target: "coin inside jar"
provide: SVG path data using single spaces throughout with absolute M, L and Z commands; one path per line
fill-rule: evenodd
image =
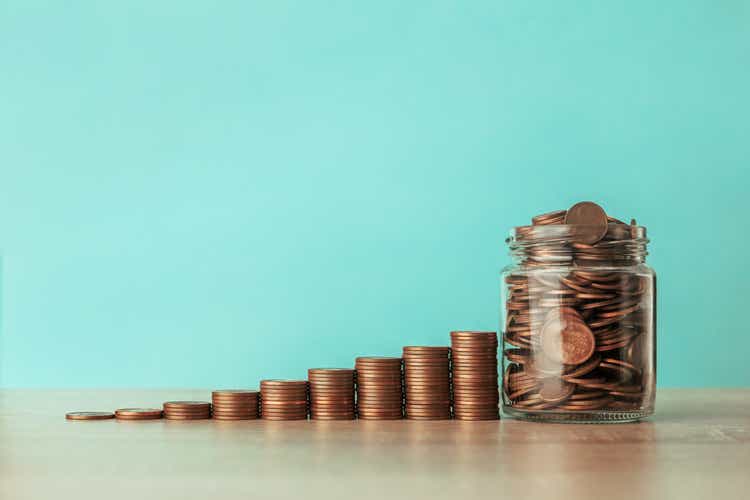
M 574 317 L 562 315 L 551 315 L 543 326 L 541 334 L 541 345 L 546 356 L 553 360 L 568 365 L 578 365 L 589 359 L 595 351 L 595 338 L 588 326 L 581 320 Z

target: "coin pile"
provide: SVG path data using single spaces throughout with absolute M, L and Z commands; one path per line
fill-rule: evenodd
M 161 419 L 163 416 L 163 410 L 156 408 L 124 408 L 115 410 L 115 417 L 119 420 L 148 420 Z
M 403 350 L 405 394 L 406 398 L 405 412 L 408 419 L 419 420 L 451 419 L 450 366 L 450 348 L 439 346 L 405 346 Z
M 240 420 L 257 419 L 259 416 L 259 393 L 255 390 L 217 390 L 212 392 L 212 402 L 213 418 L 219 420 Z
M 193 401 L 172 401 L 163 403 L 163 409 L 164 417 L 169 420 L 186 420 L 209 419 L 211 416 L 211 404 L 207 402 Z
M 307 370 L 310 387 L 310 408 L 311 418 L 317 420 L 350 420 L 355 418 L 355 373 L 354 369 L 334 368 L 316 368 Z
M 464 420 L 490 420 L 499 418 L 498 408 L 499 398 L 497 360 L 498 341 L 496 332 L 460 331 L 452 331 L 451 336 L 451 357 L 452 365 L 454 418 Z
M 306 420 L 308 416 L 308 382 L 305 380 L 263 380 L 260 382 L 261 396 L 261 415 L 264 420 Z
M 360 419 L 380 420 L 399 419 L 403 418 L 403 397 L 402 364 L 401 358 L 381 357 L 357 357 L 355 363 L 357 382 L 357 403 L 358 415 Z
M 506 275 L 505 329 L 504 334 L 506 367 L 503 382 L 506 406 L 526 411 L 543 410 L 579 411 L 604 410 L 637 410 L 649 396 L 653 383 L 650 356 L 653 351 L 653 277 L 632 267 L 645 257 L 645 229 L 636 225 L 634 221 L 629 225 L 609 216 L 597 204 L 582 202 L 568 209 L 534 217 L 531 226 L 518 227 L 510 242 L 511 250 L 520 263 L 519 271 Z

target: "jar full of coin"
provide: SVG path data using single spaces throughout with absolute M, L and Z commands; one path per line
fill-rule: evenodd
M 646 263 L 648 241 L 645 228 L 633 220 L 629 224 L 610 216 L 596 203 L 580 202 L 565 210 L 554 211 L 533 217 L 530 225 L 513 228 L 507 241 L 513 263 L 502 271 L 503 391 L 503 411 L 505 415 L 529 420 L 561 422 L 625 422 L 638 420 L 654 413 L 656 372 L 656 274 Z

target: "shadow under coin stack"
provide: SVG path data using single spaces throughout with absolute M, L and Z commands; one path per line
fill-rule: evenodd
M 449 347 L 423 346 L 405 346 L 403 351 L 405 392 L 406 396 L 405 414 L 408 419 L 417 420 L 438 420 L 451 418 L 450 371 Z
M 357 407 L 359 419 L 378 420 L 403 419 L 403 397 L 402 364 L 401 358 L 383 357 L 357 357 L 355 364 L 357 383 Z
M 257 419 L 259 415 L 259 396 L 258 391 L 252 390 L 218 390 L 212 392 L 213 418 L 217 420 L 242 420 Z
M 163 403 L 163 409 L 164 417 L 169 420 L 190 420 L 207 419 L 211 418 L 211 404 L 207 402 L 191 401 L 173 401 Z
M 499 395 L 497 363 L 498 340 L 496 332 L 452 331 L 451 336 L 451 358 L 452 362 L 454 418 L 462 420 L 493 420 L 499 418 Z
M 310 410 L 311 418 L 317 420 L 350 420 L 355 419 L 354 370 L 341 368 L 317 368 L 307 370 L 310 387 Z
M 261 415 L 264 420 L 306 420 L 308 416 L 308 382 L 305 380 L 263 380 L 260 382 L 261 396 Z

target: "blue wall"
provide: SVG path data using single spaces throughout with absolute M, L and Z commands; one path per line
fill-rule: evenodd
M 3 250 L 1 380 L 4 386 L 256 386 L 260 377 L 302 377 L 311 366 L 352 366 L 356 354 L 397 354 L 404 344 L 447 344 L 449 329 L 498 329 L 498 270 L 508 262 L 503 240 L 510 226 L 526 223 L 532 215 L 588 199 L 599 201 L 613 215 L 647 225 L 652 239 L 650 263 L 659 271 L 659 379 L 662 386 L 750 385 L 748 318 L 748 189 L 750 185 L 750 8 L 745 1 L 580 2 L 285 2 L 46 2 L 5 0 L 0 5 L 0 243 Z

